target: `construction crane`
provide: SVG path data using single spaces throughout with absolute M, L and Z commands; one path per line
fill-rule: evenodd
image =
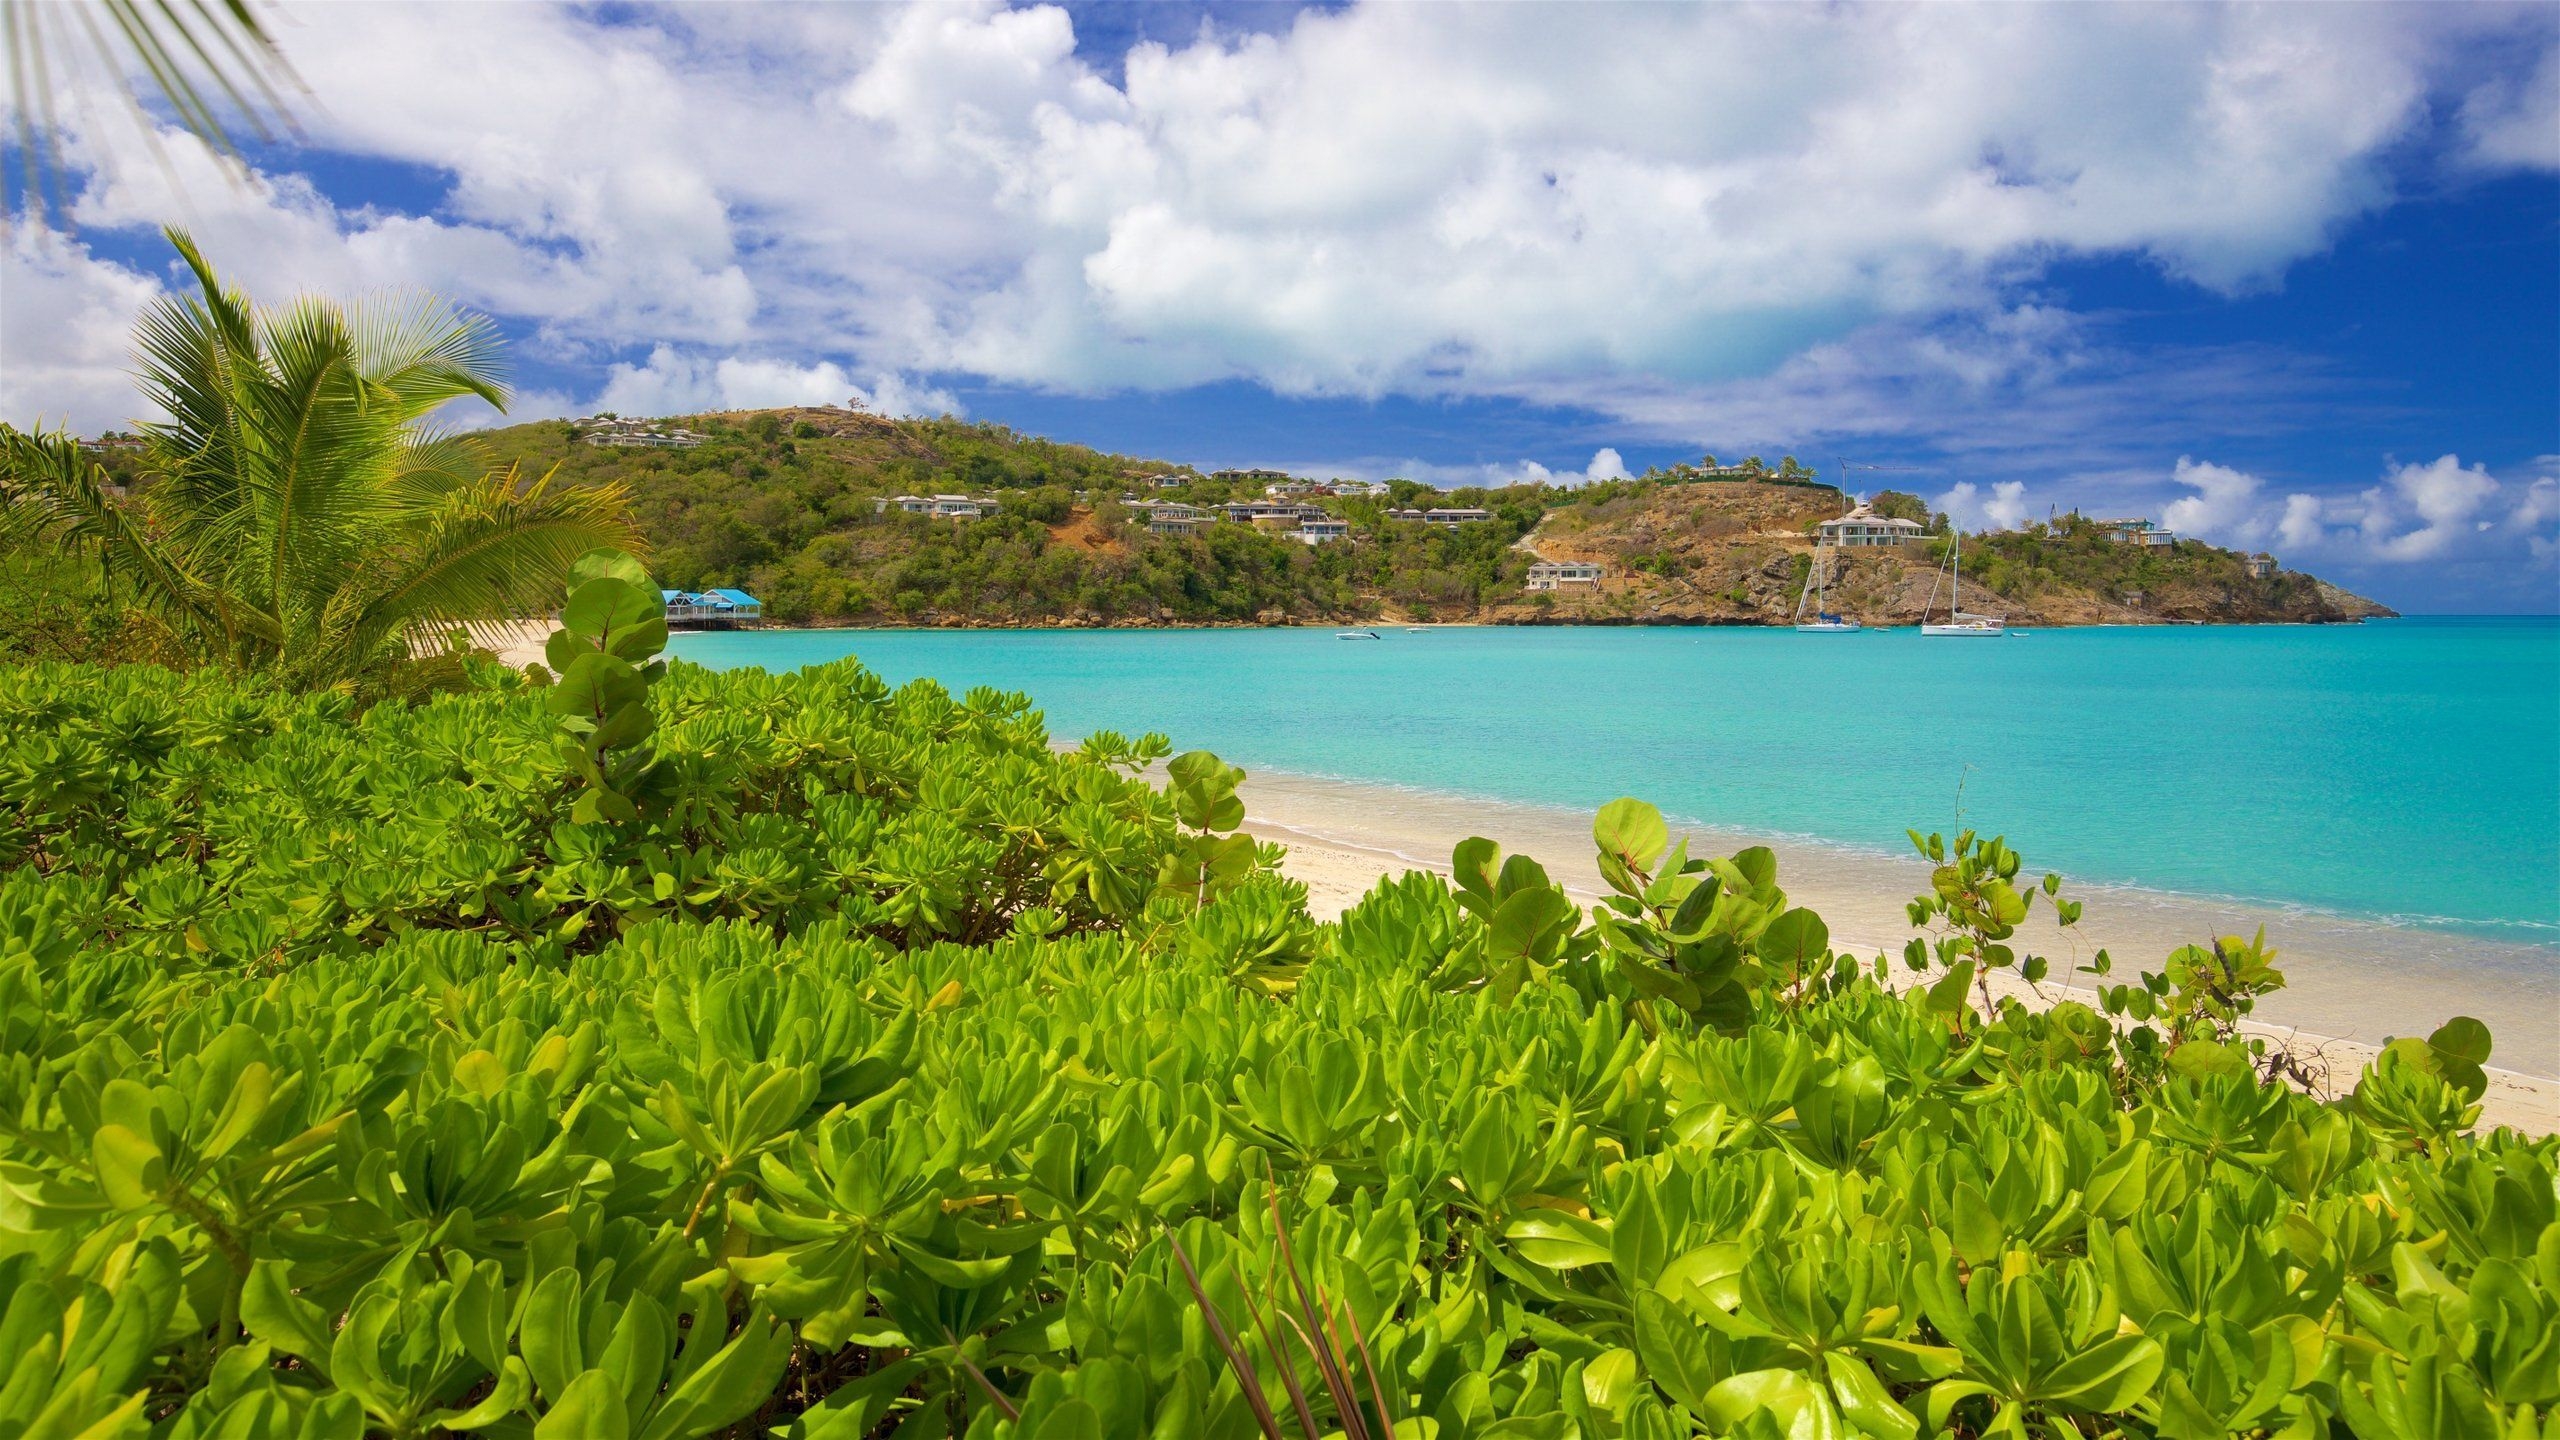
M 1930 472 L 1922 467 L 1877 465 L 1851 462 L 1835 457 L 1835 464 L 1843 474 L 1842 490 L 1844 494 L 1854 494 L 1850 481 L 1850 472 L 1860 472 L 1890 474 L 1921 474 Z

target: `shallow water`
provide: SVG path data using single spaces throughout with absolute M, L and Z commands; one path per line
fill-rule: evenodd
M 1809 840 L 1879 854 L 1908 853 L 1903 827 L 2004 833 L 2040 868 L 2079 880 L 2492 939 L 2499 964 L 2560 965 L 2560 620 L 2404 620 L 2345 627 L 2161 627 L 2048 630 L 1999 640 L 1924 640 L 1908 629 L 1836 637 L 1764 629 L 1392 628 L 1353 643 L 1322 629 L 1160 631 L 778 631 L 680 636 L 675 652 L 704 664 L 784 669 L 852 654 L 896 683 L 916 677 L 1029 692 L 1060 735 L 1153 729 L 1246 766 L 1582 811 L 1625 793 L 1650 798 L 1672 816 L 1728 832 Z

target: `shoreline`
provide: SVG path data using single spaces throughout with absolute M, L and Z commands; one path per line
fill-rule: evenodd
M 1995 988 L 2043 1004 L 2072 995 L 2086 1000 L 2093 977 L 2069 973 L 2104 948 L 2118 960 L 2113 980 L 2131 981 L 2178 946 L 2265 924 L 2289 988 L 2261 1001 L 2246 1030 L 2286 1043 L 2307 1061 L 2325 1098 L 2347 1088 L 2383 1042 L 2465 1012 L 2488 1023 L 2496 1040 L 2481 1124 L 2544 1134 L 2560 1131 L 2560 967 L 2514 970 L 2465 963 L 2464 950 L 2493 942 L 2092 885 L 2074 885 L 2063 892 L 2086 903 L 2081 924 L 2063 932 L 2040 905 L 2018 943 L 2052 959 L 2055 975 L 2036 994 L 2010 976 L 1995 977 Z M 1587 815 L 1257 770 L 1243 785 L 1248 833 L 1289 847 L 1283 873 L 1307 886 L 1310 913 L 1331 920 L 1388 875 L 1418 868 L 1446 876 L 1450 847 L 1469 834 L 1487 834 L 1511 853 L 1529 854 L 1586 906 L 1604 892 L 1592 860 Z M 1823 914 L 1841 951 L 1895 956 L 1911 933 L 1903 903 L 1927 887 L 1928 866 L 1791 841 L 1767 842 L 1726 832 L 1674 825 L 1698 853 L 1721 854 L 1751 843 L 1770 843 L 1789 899 Z
M 837 633 L 1182 631 L 1446 628 L 1529 629 L 1708 629 L 1792 631 L 1793 617 L 1745 618 L 1702 617 L 1660 613 L 1617 615 L 1530 613 L 1486 615 L 1462 619 L 1436 620 L 1380 616 L 1341 618 L 1163 620 L 1137 617 L 1016 619 L 850 620 L 841 623 L 763 624 L 726 631 L 681 631 L 677 634 L 833 634 Z M 2228 628 L 2335 628 L 2388 620 L 2444 618 L 2396 613 L 2328 618 L 2203 619 L 2135 616 L 2088 620 L 2016 620 L 2009 628 L 2022 636 L 2037 630 Z M 1876 619 L 1861 623 L 1874 633 L 1917 629 L 1917 620 Z

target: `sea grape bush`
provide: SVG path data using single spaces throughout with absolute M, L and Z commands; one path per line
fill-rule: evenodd
M 1938 1435 L 2550 1440 L 2560 1435 L 2560 1235 L 2553 1140 L 2474 1134 L 2487 1035 L 2468 1022 L 2394 1047 L 2333 1103 L 2187 1047 L 2233 1040 L 2191 989 L 2263 984 L 2236 940 L 2090 1006 L 1983 1001 L 1967 962 L 1997 962 L 2015 854 L 1964 838 L 1933 891 L 1919 984 L 1893 989 L 1786 896 L 1768 851 L 1694 858 L 1648 806 L 1618 801 L 1594 825 L 1609 894 L 1588 911 L 1530 860 L 1471 839 L 1454 855 L 1455 882 L 1409 873 L 1322 925 L 1241 824 L 1236 770 L 1198 754 L 1145 781 L 1165 742 L 1102 736 L 1062 752 L 1021 696 L 887 685 L 850 662 L 786 676 L 657 665 L 645 585 L 603 563 L 582 572 L 550 686 L 488 667 L 467 692 L 374 709 L 203 674 L 40 665 L 0 673 L 0 1432 L 35 1437 L 602 1437 L 1575 1437 L 1919 1440 Z

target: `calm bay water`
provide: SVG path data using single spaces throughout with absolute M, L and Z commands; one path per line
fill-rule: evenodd
M 1032 694 L 1059 735 L 1157 730 L 1242 765 L 1522 803 L 1587 808 L 1632 793 L 1707 827 L 1906 852 L 1903 827 L 2006 833 L 2033 865 L 2096 881 L 2442 928 L 2560 950 L 2560 619 L 2399 620 L 2352 627 L 2202 627 L 2048 630 L 2001 640 L 1924 640 L 1909 630 L 1826 637 L 1763 629 L 1381 628 L 1379 641 L 1342 642 L 1328 630 L 763 632 L 680 636 L 675 653 L 706 665 L 786 669 L 852 654 L 895 683 L 927 675 L 956 690 L 984 684 Z

